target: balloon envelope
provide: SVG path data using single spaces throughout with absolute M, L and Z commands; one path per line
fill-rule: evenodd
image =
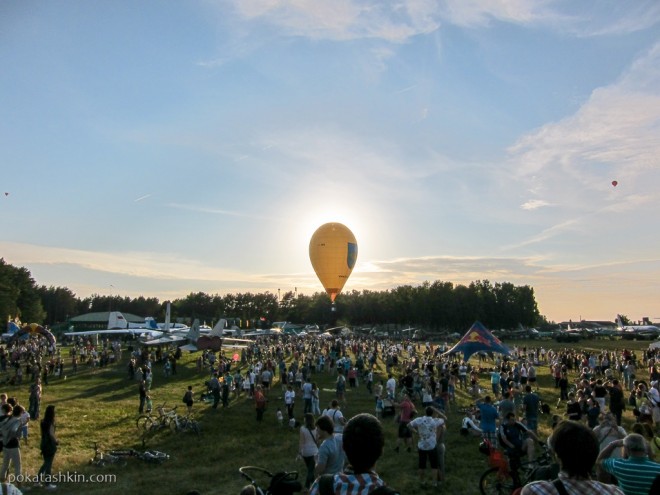
M 351 273 L 357 258 L 357 242 L 352 232 L 345 225 L 338 223 L 327 223 L 318 228 L 312 236 L 309 246 L 309 254 L 312 265 L 321 283 L 333 302 L 342 289 Z
M 618 181 L 614 180 L 613 182 L 612 180 L 612 186 L 616 187 L 618 185 Z

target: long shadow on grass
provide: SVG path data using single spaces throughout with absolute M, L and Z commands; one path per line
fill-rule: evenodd
M 109 402 L 117 402 L 132 397 L 136 398 L 136 405 L 139 398 L 137 385 L 131 386 L 134 382 L 130 382 L 127 378 L 116 378 L 112 380 L 106 380 L 99 384 L 89 387 L 84 388 L 79 394 L 67 397 L 67 400 L 76 399 L 86 399 L 93 398 L 98 401 Z M 97 375 L 97 378 L 102 379 L 103 377 Z

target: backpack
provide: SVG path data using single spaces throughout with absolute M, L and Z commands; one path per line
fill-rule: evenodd
M 21 425 L 20 419 L 14 417 L 10 417 L 2 422 L 0 425 L 0 437 L 4 446 L 8 444 L 10 440 L 18 438 Z
M 334 478 L 334 474 L 324 474 L 319 477 L 318 488 L 319 486 L 319 495 L 334 495 L 333 486 Z M 399 495 L 399 492 L 390 487 L 386 486 L 381 486 L 370 492 L 370 495 Z

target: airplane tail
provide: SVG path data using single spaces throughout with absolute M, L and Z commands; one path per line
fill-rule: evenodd
M 198 319 L 195 319 L 188 334 L 188 338 L 190 342 L 194 344 L 199 338 L 200 336 L 200 324 Z
M 621 317 L 621 315 L 617 314 L 616 321 L 617 327 L 619 330 L 623 330 L 624 327 L 623 324 Z
M 109 316 L 108 325 L 108 329 L 124 329 L 128 328 L 128 321 L 124 317 L 122 313 L 117 311 L 113 311 L 115 312 L 110 312 Z
M 226 324 L 226 320 L 224 319 L 220 319 L 216 324 L 211 331 L 209 335 L 210 337 L 215 336 L 223 337 L 224 335 L 224 331 Z
M 156 320 L 152 317 L 146 317 L 145 320 L 145 326 L 147 329 L 154 330 L 160 330 L 158 327 Z
M 170 302 L 168 302 L 166 308 L 165 320 L 164 324 L 163 329 L 164 332 L 168 332 L 170 331 L 171 317 L 171 306 Z

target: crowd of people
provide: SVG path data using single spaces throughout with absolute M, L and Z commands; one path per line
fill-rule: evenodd
M 446 354 L 447 346 L 348 337 L 331 339 L 263 337 L 234 355 L 205 351 L 196 356 L 195 367 L 205 380 L 201 390 L 189 386 L 182 391 L 188 414 L 205 402 L 213 410 L 242 398 L 254 404 L 256 422 L 263 422 L 268 408 L 275 403 L 277 422 L 296 430 L 299 436 L 298 453 L 306 466 L 305 489 L 314 494 L 323 494 L 330 475 L 336 489 L 358 479 L 374 489 L 386 486 L 373 469 L 383 449 L 369 453 L 373 463 L 354 465 L 357 446 L 347 447 L 347 434 L 354 419 L 360 434 L 384 435 L 381 423 L 391 416 L 398 422 L 394 453 L 417 451 L 419 484 L 438 486 L 445 477 L 445 451 L 451 417 L 468 397 L 475 405 L 453 426 L 465 436 L 479 438 L 505 451 L 510 459 L 533 460 L 539 441 L 539 415 L 554 413 L 550 443 L 562 469 L 558 478 L 569 493 L 597 466 L 600 483 L 619 488 L 627 495 L 642 493 L 660 467 L 654 460 L 660 445 L 660 401 L 658 356 L 649 351 L 638 357 L 631 350 L 586 352 L 575 349 L 513 348 L 510 356 L 480 354 L 466 363 L 459 356 Z M 138 384 L 139 398 L 138 413 L 150 410 L 154 369 L 162 370 L 164 378 L 176 375 L 180 349 L 135 348 L 129 357 L 128 376 Z M 7 365 L 22 368 L 31 380 L 28 413 L 33 420 L 40 417 L 40 386 L 45 379 L 64 375 L 64 360 L 58 352 L 35 354 L 35 349 L 28 347 L 3 352 Z M 83 340 L 70 348 L 70 374 L 82 363 L 95 369 L 122 360 L 120 344 L 107 342 L 99 348 Z M 564 449 L 568 433 L 595 440 L 598 452 L 594 460 L 581 465 Z M 50 472 L 56 441 L 54 427 L 42 426 L 43 473 Z M 374 400 L 371 411 L 355 411 L 352 418 L 343 411 L 353 395 L 346 390 L 360 391 Z M 543 398 L 539 392 L 539 376 L 551 376 L 557 394 Z M 20 464 L 20 455 L 5 446 L 2 471 Z M 530 485 L 523 493 L 564 493 L 555 485 Z M 332 400 L 323 409 L 320 384 L 333 383 Z M 621 424 L 625 410 L 633 410 L 635 422 L 628 432 Z M 21 405 L 12 405 L 5 417 L 24 416 Z M 626 477 L 632 463 L 645 466 L 628 481 Z M 592 483 L 605 493 L 619 493 Z M 640 486 L 640 471 L 647 474 Z M 594 457 L 587 451 L 585 460 Z

